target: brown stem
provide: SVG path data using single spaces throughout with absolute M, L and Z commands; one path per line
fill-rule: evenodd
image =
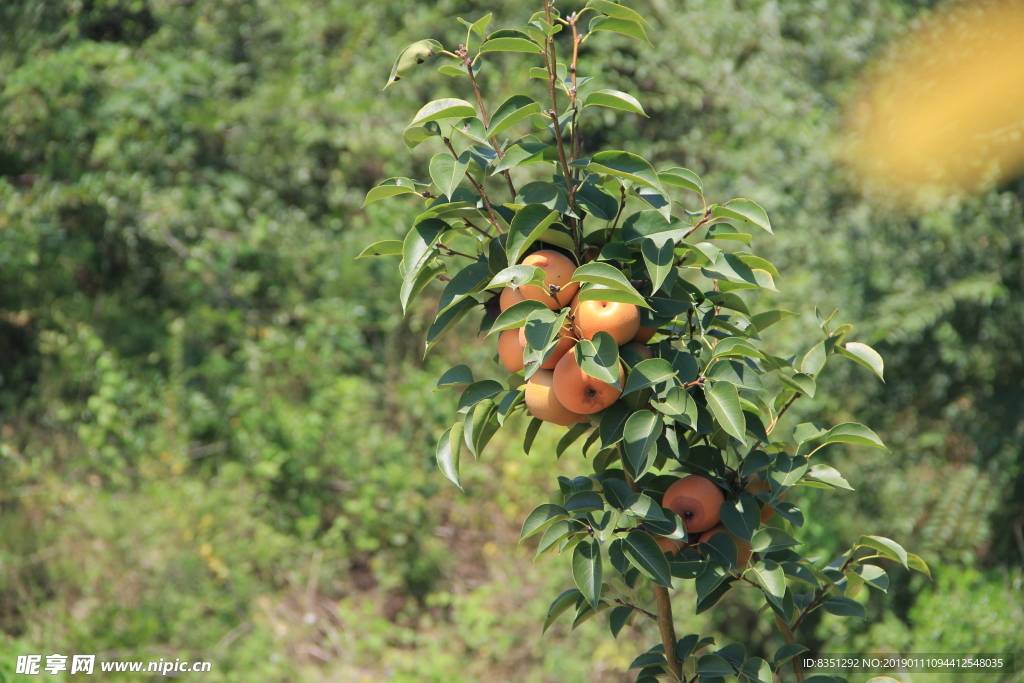
M 574 199 L 575 195 L 559 123 L 556 87 L 557 71 L 557 55 L 554 38 L 550 36 L 547 41 L 546 59 L 549 73 L 549 90 L 551 102 L 551 108 L 548 113 L 553 122 L 556 145 L 563 174 L 569 187 L 570 197 L 569 207 L 578 214 Z M 547 22 L 551 24 L 551 4 L 549 0 L 544 1 Z M 576 229 L 575 220 L 572 220 L 572 226 L 575 235 Z
M 577 74 L 579 38 L 577 26 L 578 15 L 574 12 L 569 19 L 569 24 L 572 32 L 573 48 L 572 61 L 570 67 L 570 73 L 572 81 L 570 93 L 570 104 L 573 111 L 571 127 L 570 151 L 572 163 L 576 161 L 579 156 L 580 138 L 578 134 L 578 111 L 577 100 L 578 78 Z M 570 194 L 569 200 L 570 206 L 575 206 L 576 185 L 567 178 Z M 573 167 L 573 181 L 578 177 L 578 168 Z
M 442 250 L 446 251 L 448 256 L 456 255 L 465 257 L 473 260 L 477 260 L 477 258 L 468 254 L 462 252 L 456 251 L 450 248 L 446 245 L 440 242 L 436 242 L 435 246 Z
M 709 207 L 705 212 L 702 218 L 689 230 L 683 235 L 682 239 L 686 239 L 690 235 L 699 228 L 706 224 L 710 220 L 711 216 L 712 209 Z
M 795 644 L 795 640 L 792 631 L 786 623 L 776 614 L 775 616 L 776 622 L 785 639 L 788 644 Z M 792 658 L 792 663 L 797 682 L 804 681 L 804 674 L 802 666 L 799 660 L 799 656 Z
M 467 172 L 466 176 L 474 186 L 480 195 L 483 202 L 487 210 L 491 224 L 494 226 L 499 234 L 504 234 L 503 230 L 498 222 L 482 184 L 476 181 L 471 174 Z M 455 158 L 458 159 L 458 155 L 453 147 L 449 138 L 442 137 L 444 143 Z
M 458 55 L 462 60 L 467 70 L 468 75 L 474 90 L 477 101 L 479 105 L 481 116 L 485 129 L 490 129 L 490 120 L 483 100 L 482 93 L 474 73 L 472 62 L 469 57 L 467 46 L 460 45 L 458 51 Z M 509 170 L 504 170 L 503 174 L 505 178 L 513 201 L 516 199 L 516 191 L 512 182 Z M 504 157 L 504 153 L 499 144 L 496 138 L 492 136 L 490 141 L 499 159 Z
M 766 430 L 766 434 L 770 434 L 777 424 L 778 422 L 785 413 L 802 394 L 796 393 L 784 406 L 779 412 L 775 418 Z M 751 452 L 757 449 L 762 442 L 758 439 L 752 447 Z
M 640 613 L 645 615 L 657 622 L 658 616 L 646 610 L 617 598 L 613 601 L 620 605 L 628 607 Z
M 606 244 L 610 242 L 613 236 L 625 207 L 626 201 L 626 195 L 625 188 L 620 185 L 621 198 L 619 208 L 614 220 L 613 225 L 606 240 Z
M 490 233 L 480 228 L 468 220 L 463 218 L 463 223 L 464 223 L 471 228 L 475 230 L 481 234 L 487 237 L 491 237 Z

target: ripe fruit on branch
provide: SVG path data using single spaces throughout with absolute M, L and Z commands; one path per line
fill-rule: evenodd
M 701 543 L 706 543 L 710 540 L 712 536 L 718 533 L 726 533 L 732 537 L 737 547 L 737 566 L 741 568 L 746 566 L 750 559 L 752 551 L 750 542 L 731 533 L 727 529 L 723 524 L 720 523 L 701 534 L 699 541 Z
M 548 358 L 540 367 L 542 369 L 554 369 L 561 358 L 576 345 L 577 340 L 572 334 L 570 327 L 566 323 L 561 330 L 559 340 L 553 352 Z M 525 350 L 526 342 L 525 327 L 519 328 L 518 337 L 520 348 Z
M 520 335 L 520 331 L 515 329 L 509 329 L 501 332 L 499 336 L 498 345 L 498 355 L 500 360 L 509 373 L 516 373 L 524 370 L 524 354 L 525 340 Z
M 621 390 L 608 383 L 587 375 L 580 367 L 576 360 L 575 353 L 566 353 L 557 364 L 554 371 L 554 389 L 559 401 L 569 409 L 582 414 L 596 413 L 606 408 L 616 401 L 621 394 Z M 620 361 L 619 368 L 619 382 L 620 386 L 624 383 L 625 373 Z
M 676 512 L 682 520 L 689 534 L 695 534 L 708 530 L 720 522 L 720 507 L 726 498 L 720 488 L 710 480 L 700 475 L 688 475 L 669 486 L 664 495 L 662 505 Z
M 756 474 L 752 476 L 750 483 L 746 486 L 746 491 L 756 496 L 759 493 L 770 490 L 768 482 Z M 761 508 L 760 515 L 761 523 L 766 522 L 772 518 L 775 514 L 775 508 L 766 504 Z M 784 500 L 786 495 L 784 492 L 779 499 Z
M 553 389 L 553 371 L 541 369 L 536 372 L 526 384 L 524 401 L 528 409 L 533 416 L 542 420 L 563 426 L 589 421 L 586 417 L 568 409 L 558 400 Z
M 622 345 L 632 340 L 639 330 L 640 322 L 639 308 L 633 304 L 592 300 L 579 302 L 573 311 L 575 326 L 581 337 L 591 341 L 600 330 L 609 333 L 615 340 L 616 344 Z
M 655 539 L 659 547 L 663 553 L 667 553 L 674 554 L 680 550 L 684 545 L 682 541 L 667 538 L 660 536 L 656 536 Z
M 641 344 L 646 344 L 654 336 L 658 329 L 641 325 L 632 339 L 633 342 L 637 342 Z
M 499 307 L 502 312 L 513 305 L 525 299 L 522 292 L 517 288 L 509 287 L 505 287 L 501 292 L 499 299 Z
M 570 304 L 579 287 L 579 283 L 570 281 L 576 269 L 574 262 L 565 256 L 553 250 L 541 250 L 529 255 L 523 259 L 522 264 L 536 266 L 542 269 L 545 274 L 544 287 L 533 285 L 524 285 L 518 289 L 524 298 L 542 302 L 552 310 L 558 310 Z M 553 285 L 561 289 L 552 296 L 548 288 Z

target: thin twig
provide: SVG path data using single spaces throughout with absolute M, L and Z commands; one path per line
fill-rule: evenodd
M 472 175 L 467 172 L 466 176 L 474 186 L 480 195 L 483 202 L 487 210 L 491 224 L 495 227 L 499 234 L 504 234 L 503 230 L 498 222 L 485 191 L 482 185 L 474 179 Z M 458 160 L 458 155 L 451 143 L 449 138 L 443 136 L 442 140 L 454 157 Z
M 624 187 L 620 185 L 621 198 L 620 201 L 619 208 L 616 215 L 611 229 L 606 240 L 606 244 L 610 242 L 613 236 L 625 207 L 626 201 L 626 192 Z
M 710 207 L 705 210 L 704 214 L 700 220 L 689 230 L 683 235 L 682 239 L 685 239 L 698 229 L 708 222 L 711 218 L 712 209 Z
M 657 621 L 658 617 L 654 614 L 637 606 L 624 601 L 618 598 L 614 598 L 614 602 L 620 605 L 628 607 L 640 613 L 645 615 L 654 620 Z
M 548 38 L 545 55 L 549 76 L 549 90 L 551 102 L 551 108 L 548 113 L 553 123 L 555 139 L 561 168 L 570 193 L 569 202 L 569 207 L 575 214 L 579 214 L 575 199 L 575 193 L 563 141 L 559 122 L 556 86 L 557 72 L 557 53 L 553 36 Z M 570 223 L 575 243 L 580 245 L 580 238 L 576 219 L 572 218 Z M 552 18 L 550 0 L 544 0 L 547 23 L 551 24 Z
M 483 99 L 481 90 L 475 76 L 472 62 L 469 57 L 468 52 L 468 47 L 464 45 L 459 45 L 458 54 L 465 66 L 476 96 L 480 110 L 481 116 L 485 129 L 490 129 L 490 119 Z M 516 199 L 516 192 L 509 171 L 506 169 L 503 173 L 513 201 Z M 499 144 L 496 137 L 491 136 L 490 141 L 499 159 L 504 158 L 504 153 Z
M 491 233 L 480 228 L 468 220 L 463 217 L 463 223 L 464 223 L 471 228 L 475 230 L 481 234 L 487 237 L 491 237 Z
M 451 256 L 456 255 L 465 257 L 473 260 L 477 260 L 477 257 L 461 252 L 453 250 L 446 245 L 440 242 L 436 242 L 435 246 L 442 250 L 447 251 L 446 255 Z

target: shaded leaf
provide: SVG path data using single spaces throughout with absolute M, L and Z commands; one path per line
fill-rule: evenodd
M 627 559 L 645 576 L 659 585 L 671 588 L 671 574 L 669 564 L 664 554 L 653 537 L 645 531 L 639 530 L 631 530 L 623 540 L 622 550 Z
M 745 444 L 746 423 L 741 406 L 737 389 L 732 383 L 718 381 L 705 388 L 705 395 L 710 409 L 722 428 L 730 435 Z
M 573 578 L 580 591 L 590 605 L 596 609 L 599 603 L 603 578 L 600 544 L 597 539 L 583 541 L 577 544 L 573 552 L 572 565 Z

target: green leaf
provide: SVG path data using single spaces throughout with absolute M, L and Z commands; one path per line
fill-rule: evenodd
M 741 338 L 735 337 L 729 337 L 722 340 L 716 344 L 713 350 L 713 357 L 716 358 L 727 356 L 735 356 L 747 358 L 752 358 L 765 359 L 765 357 L 751 342 Z
M 622 151 L 604 151 L 593 155 L 587 169 L 628 179 L 651 188 L 664 195 L 665 193 L 658 175 L 649 162 L 637 155 Z
M 864 606 L 851 598 L 837 596 L 826 598 L 822 604 L 825 610 L 831 614 L 843 617 L 853 617 L 865 619 L 866 615 Z
M 851 359 L 873 371 L 878 377 L 884 381 L 884 362 L 882 358 L 874 349 L 867 345 L 859 342 L 850 342 L 842 346 L 836 346 L 835 351 L 841 355 Z
M 835 469 L 827 465 L 821 464 L 816 464 L 809 469 L 805 476 L 808 479 L 830 485 L 832 487 L 850 490 L 854 490 L 843 476 Z
M 622 395 L 624 396 L 648 387 L 652 387 L 675 378 L 675 371 L 672 366 L 667 360 L 660 358 L 651 358 L 638 363 L 629 374 Z
M 743 261 L 739 256 L 729 253 L 721 253 L 714 263 L 701 268 L 701 273 L 710 279 L 722 280 L 743 283 L 770 290 L 777 291 L 773 279 L 767 271 L 752 268 Z
M 588 422 L 583 422 L 572 425 L 569 428 L 559 441 L 555 450 L 556 457 L 560 457 L 565 451 L 583 435 L 592 429 L 592 425 Z
M 517 123 L 533 115 L 541 113 L 541 106 L 531 98 L 524 95 L 514 95 L 503 102 L 491 116 L 490 125 L 486 133 L 487 138 L 491 138 L 503 133 Z
M 570 496 L 563 504 L 564 508 L 571 513 L 577 513 L 591 511 L 598 511 L 604 508 L 604 503 L 600 495 L 593 491 L 580 491 Z
M 590 178 L 596 179 L 597 175 L 589 177 L 588 181 L 579 186 L 576 193 L 576 199 L 580 207 L 599 220 L 609 221 L 614 219 L 619 207 L 619 200 L 609 194 L 594 182 L 589 182 Z
M 440 129 L 437 123 L 430 123 L 424 126 L 411 126 L 406 129 L 403 134 L 403 139 L 409 150 L 415 149 L 420 144 L 431 137 L 440 136 Z
M 635 658 L 628 668 L 628 669 L 648 667 L 664 664 L 666 661 L 665 656 L 660 652 L 646 652 Z
M 629 8 L 619 4 L 605 0 L 591 0 L 587 3 L 587 7 L 592 7 L 610 17 L 641 23 L 650 26 L 650 25 L 640 14 Z
M 715 223 L 707 231 L 705 235 L 705 239 L 712 240 L 720 240 L 737 241 L 749 246 L 752 238 L 750 234 L 740 231 L 732 225 L 727 223 Z
M 751 538 L 751 551 L 765 553 L 801 545 L 801 543 L 784 531 L 780 529 L 772 527 L 765 527 L 756 531 Z
M 718 381 L 705 388 L 705 394 L 710 410 L 725 432 L 745 444 L 746 425 L 741 406 L 737 389 L 732 383 Z
M 616 638 L 626 624 L 629 623 L 634 611 L 630 606 L 619 605 L 613 608 L 609 615 L 609 625 L 612 635 Z
M 476 111 L 473 106 L 464 100 L 452 98 L 443 98 L 428 103 L 419 110 L 409 126 L 421 125 L 428 122 L 449 119 L 459 119 L 476 116 Z
M 566 213 L 569 209 L 567 192 L 556 184 L 544 181 L 535 181 L 523 186 L 519 189 L 515 203 L 520 205 L 531 204 L 539 204 L 559 213 Z M 567 234 L 569 238 L 568 247 L 571 251 L 576 245 L 571 241 L 571 236 Z
M 446 478 L 453 482 L 457 487 L 462 488 L 459 478 L 459 458 L 463 433 L 463 423 L 458 422 L 443 433 L 437 444 L 436 457 L 439 468 Z
M 745 221 L 772 233 L 770 222 L 763 208 L 753 201 L 746 199 L 734 199 L 714 209 L 712 216 Z
M 663 423 L 660 415 L 646 410 L 642 410 L 632 414 L 626 421 L 623 432 L 624 439 L 625 461 L 624 465 L 634 480 L 639 479 L 652 465 L 657 449 L 657 441 L 663 430 Z
M 485 31 L 493 15 L 489 13 L 479 19 L 471 25 L 468 25 L 470 31 L 482 38 L 485 36 Z
M 531 244 L 557 219 L 559 214 L 540 204 L 529 204 L 517 212 L 510 225 L 506 242 L 506 251 L 509 264 L 517 263 Z
M 671 574 L 668 561 L 653 537 L 645 531 L 639 530 L 632 530 L 624 538 L 622 548 L 624 554 L 635 567 L 645 576 L 659 585 L 671 588 Z
M 442 233 L 450 229 L 448 224 L 438 219 L 431 218 L 421 222 L 414 226 L 407 235 L 403 243 L 403 254 L 404 280 L 409 281 L 415 280 L 421 268 L 438 252 L 435 245 Z
M 457 411 L 461 412 L 479 402 L 492 397 L 500 393 L 504 390 L 503 386 L 497 381 L 489 379 L 485 379 L 471 384 L 465 389 L 460 397 Z
M 816 388 L 816 383 L 812 377 L 803 373 L 795 373 L 792 377 L 780 372 L 778 376 L 781 382 L 788 387 L 801 394 L 811 397 L 815 396 Z
M 594 261 L 578 267 L 574 273 L 571 282 L 585 282 L 597 284 L 612 289 L 626 292 L 642 300 L 642 296 L 637 291 L 622 272 L 610 264 Z
M 529 454 L 532 446 L 540 427 L 544 422 L 538 418 L 534 417 L 529 424 L 525 432 L 523 449 L 526 454 Z
M 494 38 L 490 38 L 481 44 L 479 49 L 479 53 L 500 51 L 539 54 L 543 53 L 541 46 L 525 37 L 498 37 Z
M 444 387 L 454 386 L 462 384 L 473 384 L 473 374 L 471 369 L 467 365 L 461 364 L 447 370 L 438 381 L 434 390 Z
M 438 316 L 428 329 L 427 333 L 426 342 L 425 355 L 433 348 L 443 335 L 453 327 L 473 308 L 477 305 L 477 302 L 471 298 L 467 298 L 443 312 Z
M 631 494 L 626 503 L 626 510 L 633 516 L 639 519 L 646 520 L 667 521 L 662 507 L 649 496 L 641 493 Z
M 616 443 L 623 438 L 623 432 L 625 424 L 628 418 L 632 413 L 629 407 L 621 401 L 618 401 L 601 412 L 599 430 L 603 447 L 607 447 Z
M 580 340 L 573 349 L 577 363 L 584 372 L 588 375 L 619 388 L 619 374 L 620 366 L 619 361 L 618 348 L 613 337 L 606 332 L 601 331 L 594 335 L 594 340 Z
M 414 181 L 404 177 L 395 177 L 383 181 L 367 193 L 363 203 L 363 207 L 369 204 L 380 200 L 386 198 L 403 194 L 419 194 Z
M 464 152 L 458 160 L 447 153 L 439 153 L 432 158 L 429 165 L 429 175 L 442 194 L 450 197 L 465 175 L 468 167 L 470 158 L 468 152 Z
M 649 308 L 648 302 L 641 296 L 637 293 L 608 287 L 601 285 L 587 284 L 582 288 L 577 296 L 579 302 L 594 300 L 609 302 L 618 302 L 631 304 L 641 307 Z
M 555 620 L 572 606 L 576 604 L 577 600 L 582 594 L 577 588 L 567 590 L 562 593 L 553 601 L 549 607 L 543 627 L 542 633 L 546 631 Z
M 721 506 L 720 510 L 721 520 L 728 530 L 735 535 L 745 540 L 750 540 L 760 524 L 760 507 L 752 494 L 743 492 L 735 499 L 727 499 Z
M 857 544 L 859 546 L 872 548 L 878 551 L 881 555 L 901 562 L 904 566 L 909 568 L 909 557 L 907 552 L 901 545 L 890 539 L 878 536 L 861 536 Z
M 720 358 L 712 362 L 705 371 L 704 375 L 707 379 L 725 381 L 740 387 L 746 388 L 756 391 L 764 391 L 764 386 L 760 377 L 755 370 L 743 362 L 736 360 Z
M 521 532 L 520 541 L 521 541 L 547 528 L 551 523 L 560 519 L 568 518 L 568 512 L 561 506 L 550 504 L 542 504 L 533 510 L 524 522 Z
M 597 17 L 589 23 L 589 31 L 592 33 L 596 31 L 608 31 L 622 34 L 649 43 L 646 33 L 643 27 L 639 22 L 604 16 L 606 17 Z
M 413 280 L 403 280 L 400 292 L 400 302 L 404 313 L 407 312 L 409 303 L 424 289 L 426 285 L 439 275 L 445 272 L 446 268 L 444 263 L 437 259 L 432 259 L 423 264 Z
M 423 63 L 429 58 L 444 49 L 442 44 L 435 40 L 428 39 L 415 42 L 408 46 L 400 53 L 393 66 L 384 89 L 405 76 L 410 70 Z
M 494 167 L 491 175 L 495 175 L 503 171 L 516 167 L 536 162 L 543 161 L 545 151 L 554 147 L 531 139 L 525 138 L 518 143 L 505 150 L 503 155 Z
M 460 271 L 447 283 L 440 298 L 438 312 L 441 313 L 475 293 L 482 291 L 491 278 L 490 272 L 486 258 L 480 257 L 479 260 L 466 266 Z
M 691 170 L 679 167 L 674 167 L 658 172 L 659 179 L 663 184 L 680 187 L 691 190 L 703 195 L 703 185 L 699 176 Z
M 549 310 L 546 305 L 541 302 L 535 300 L 525 299 L 514 304 L 498 315 L 488 332 L 489 335 L 509 329 L 513 329 L 523 327 L 530 316 L 538 312 Z
M 858 423 L 844 423 L 834 427 L 827 432 L 822 446 L 832 443 L 842 442 L 868 446 L 888 450 L 878 436 L 870 429 Z
M 575 583 L 589 604 L 596 609 L 600 600 L 603 577 L 600 544 L 597 539 L 581 541 L 574 549 L 572 561 L 572 572 Z
M 793 643 L 791 644 L 785 644 L 778 648 L 773 659 L 773 663 L 777 666 L 786 662 L 801 653 L 809 651 L 809 648 L 801 644 Z
M 870 564 L 863 564 L 855 569 L 855 574 L 864 582 L 873 587 L 883 591 L 887 591 L 889 584 L 889 578 L 887 573 L 880 567 Z
M 401 255 L 403 250 L 403 242 L 399 240 L 384 240 L 370 245 L 363 250 L 356 258 L 362 258 L 372 256 L 380 256 Z
M 722 677 L 735 675 L 735 671 L 726 659 L 716 654 L 707 654 L 699 657 L 697 661 L 696 673 L 700 676 L 705 677 Z
M 752 575 L 754 579 L 764 590 L 767 596 L 781 602 L 785 594 L 786 588 L 786 583 L 785 574 L 781 567 L 776 562 L 769 560 L 764 560 L 747 569 L 745 573 Z
M 915 570 L 925 575 L 931 580 L 931 575 L 930 570 L 926 562 L 918 555 L 911 553 L 907 553 L 907 565 L 909 569 Z
M 824 342 L 819 342 L 808 351 L 803 358 L 800 365 L 800 371 L 808 375 L 814 376 L 818 374 L 824 366 L 827 359 Z
M 610 89 L 604 89 L 592 92 L 587 96 L 584 102 L 584 107 L 589 106 L 602 106 L 647 116 L 640 103 L 633 96 L 621 91 Z
M 495 275 L 487 285 L 487 289 L 495 288 L 501 286 L 521 287 L 525 285 L 538 285 L 543 286 L 546 277 L 544 271 L 540 268 L 536 266 L 526 265 L 516 265 L 507 267 Z
M 657 292 L 665 281 L 672 269 L 674 258 L 674 241 L 666 240 L 659 246 L 652 238 L 645 238 L 641 244 L 641 252 L 651 280 L 652 291 Z
M 741 668 L 741 672 L 744 678 L 752 683 L 774 683 L 774 679 L 771 667 L 767 661 L 757 657 L 752 657 L 744 662 Z
M 652 401 L 651 405 L 657 410 L 682 425 L 695 429 L 697 424 L 697 405 L 691 395 L 681 387 L 675 386 L 668 389 L 665 396 L 664 401 Z
M 464 443 L 474 457 L 478 457 L 484 446 L 489 440 L 497 428 L 496 421 L 492 419 L 497 409 L 496 405 L 493 400 L 486 398 L 475 402 L 466 412 L 463 433 Z

